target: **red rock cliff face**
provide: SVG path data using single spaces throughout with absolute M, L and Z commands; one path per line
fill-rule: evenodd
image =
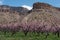
M 46 8 L 47 9 L 52 7 L 52 6 L 46 3 L 43 3 L 37 2 L 33 4 L 33 9 L 42 9 Z

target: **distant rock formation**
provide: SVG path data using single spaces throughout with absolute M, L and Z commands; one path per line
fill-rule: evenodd
M 20 13 L 21 16 L 21 14 L 25 15 L 23 14 L 28 12 L 28 9 L 21 7 L 12 7 L 10 8 L 11 12 L 15 11 L 19 13 Z
M 37 2 L 33 4 L 33 9 L 47 9 L 52 7 L 52 6 L 46 3 L 43 3 Z
M 0 12 L 7 12 L 14 13 L 19 12 L 17 13 L 23 14 L 29 11 L 28 10 L 28 9 L 21 7 L 15 7 L 4 5 L 0 5 Z
M 47 3 L 46 3 L 37 2 L 33 4 L 33 6 L 32 10 L 28 11 L 28 13 L 35 12 L 51 12 L 60 11 L 60 8 L 56 7 L 53 6 Z
M 10 11 L 10 7 L 6 5 L 0 5 L 0 12 L 9 12 Z
M 31 12 L 38 12 L 43 11 L 50 10 L 54 7 L 52 5 L 45 3 L 37 2 L 33 4 L 33 6 L 32 10 L 28 11 Z

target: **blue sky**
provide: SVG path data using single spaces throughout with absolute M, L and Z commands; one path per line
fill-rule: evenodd
M 3 5 L 1 4 L 5 5 L 16 6 L 20 6 L 25 5 L 32 6 L 34 2 L 41 2 L 48 3 L 54 6 L 59 7 L 60 7 L 60 0 L 0 0 L 0 5 Z

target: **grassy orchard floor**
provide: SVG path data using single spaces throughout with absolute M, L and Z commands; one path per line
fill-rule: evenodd
M 11 37 L 11 33 L 7 33 L 5 34 L 1 32 L 0 33 L 0 40 L 60 40 L 60 36 L 58 39 L 57 35 L 53 35 L 51 32 L 47 39 L 45 39 L 45 33 L 42 35 L 41 33 L 38 37 L 37 35 L 39 34 L 35 33 L 28 33 L 26 37 L 23 32 L 19 32 L 12 36 Z

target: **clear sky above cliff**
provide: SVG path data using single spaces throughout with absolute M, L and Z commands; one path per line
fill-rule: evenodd
M 48 3 L 54 6 L 60 7 L 60 0 L 0 0 L 0 5 L 3 5 L 1 4 L 5 5 L 16 6 L 20 6 L 25 5 L 32 6 L 34 2 L 41 2 Z

